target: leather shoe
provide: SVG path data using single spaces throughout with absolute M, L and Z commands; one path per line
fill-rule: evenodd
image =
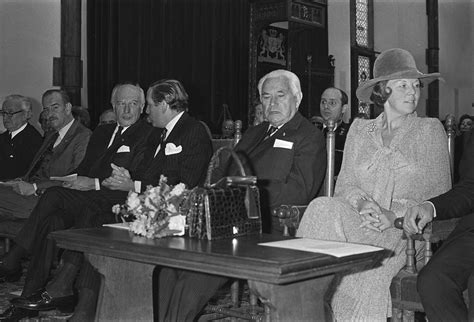
M 0 261 L 0 283 L 9 282 L 14 282 L 18 281 L 21 277 L 22 273 L 22 269 L 23 268 L 19 267 L 15 269 L 8 269 L 4 266 L 3 261 Z
M 0 321 L 5 322 L 15 322 L 28 317 L 34 317 L 38 315 L 38 311 L 32 311 L 19 308 L 16 307 L 12 305 L 6 310 L 0 314 Z
M 9 301 L 16 307 L 31 310 L 37 311 L 57 309 L 68 311 L 68 310 L 72 311 L 75 304 L 75 296 L 73 295 L 66 296 L 60 297 L 51 297 L 48 292 L 44 289 L 43 289 L 27 297 L 21 297 L 15 298 Z

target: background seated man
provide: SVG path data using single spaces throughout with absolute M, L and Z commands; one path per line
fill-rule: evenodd
M 91 128 L 91 122 L 90 115 L 87 109 L 81 106 L 73 106 L 72 108 L 72 112 L 74 119 L 78 120 L 81 124 L 88 128 Z
M 23 176 L 26 172 L 32 160 L 42 143 L 43 139 L 40 133 L 29 123 L 32 113 L 31 107 L 32 107 L 31 101 L 26 97 L 19 95 L 9 95 L 4 100 L 1 113 L 4 120 L 4 125 L 7 131 L 0 135 L 0 181 L 5 181 Z
M 348 95 L 339 88 L 331 87 L 328 88 L 322 93 L 320 103 L 320 112 L 323 119 L 323 132 L 326 136 L 327 131 L 326 124 L 329 120 L 334 120 L 336 124 L 335 131 L 335 177 L 339 174 L 342 162 L 345 142 L 349 126 L 349 124 L 344 122 L 343 119 L 349 109 L 348 104 Z
M 104 111 L 103 111 L 100 116 L 99 119 L 99 124 L 97 125 L 114 124 L 117 122 L 116 115 L 113 110 L 114 109 L 108 109 Z
M 26 173 L 21 180 L 8 181 L 5 185 L 0 186 L 0 218 L 27 218 L 37 202 L 39 194 L 48 187 L 62 184 L 62 181 L 51 180 L 50 177 L 68 175 L 77 168 L 84 156 L 91 132 L 72 117 L 72 107 L 67 93 L 58 89 L 47 90 L 43 95 L 42 100 L 43 108 L 48 111 L 48 119 L 51 126 L 54 130 L 44 140 L 42 145 L 34 157 Z
M 307 204 L 316 196 L 325 176 L 326 160 L 326 150 L 323 136 L 319 130 L 300 114 L 298 110 L 302 97 L 300 82 L 295 74 L 286 70 L 275 70 L 264 76 L 258 83 L 258 87 L 266 121 L 247 130 L 234 150 L 244 158 L 244 167 L 249 168 L 257 177 L 260 190 L 263 231 L 282 235 L 282 229 L 277 218 L 271 216 L 271 209 L 282 204 Z M 189 321 L 194 319 L 212 296 L 228 279 L 224 277 L 168 268 L 163 268 L 153 276 L 158 283 L 158 295 L 155 301 L 159 321 Z M 233 166 L 224 164 L 220 170 L 222 174 L 236 175 Z M 231 170 L 226 173 L 227 166 Z

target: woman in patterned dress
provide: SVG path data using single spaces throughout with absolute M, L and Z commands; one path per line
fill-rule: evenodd
M 384 110 L 375 120 L 358 119 L 354 120 L 347 137 L 341 171 L 337 180 L 334 197 L 322 197 L 314 199 L 307 208 L 296 235 L 302 237 L 362 243 L 382 247 L 386 250 L 380 259 L 362 271 L 347 272 L 337 278 L 328 293 L 335 320 L 340 321 L 385 321 L 391 314 L 390 282 L 405 263 L 405 242 L 401 239 L 402 231 L 393 227 L 394 220 L 404 215 L 406 208 L 450 190 L 451 182 L 446 136 L 441 122 L 436 119 L 418 117 L 415 111 L 420 97 L 421 82 L 431 81 L 439 77 L 439 73 L 423 74 L 417 70 L 414 59 L 410 53 L 402 49 L 396 48 L 382 52 L 374 63 L 374 78 L 360 85 L 357 91 L 359 101 L 372 102 Z

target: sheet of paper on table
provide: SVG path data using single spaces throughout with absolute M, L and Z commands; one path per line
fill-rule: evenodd
M 51 175 L 50 180 L 64 181 L 69 182 L 77 180 L 77 174 L 70 174 L 72 175 L 62 176 L 52 176 Z
M 337 257 L 341 257 L 364 253 L 372 252 L 382 250 L 382 248 L 369 245 L 351 243 L 332 241 L 303 238 L 298 238 L 294 239 L 263 243 L 258 244 L 264 246 L 277 247 L 311 252 L 327 254 Z

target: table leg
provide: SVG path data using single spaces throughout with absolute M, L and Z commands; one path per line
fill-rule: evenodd
M 328 275 L 309 280 L 302 281 L 285 285 L 270 284 L 254 281 L 248 281 L 250 287 L 257 295 L 264 304 L 270 308 L 270 321 L 327 321 L 331 320 L 330 310 L 324 302 L 324 296 L 328 287 L 334 276 L 334 274 Z
M 96 321 L 153 321 L 152 277 L 155 266 L 147 264 L 92 254 L 86 254 L 89 261 L 103 276 L 96 317 Z

